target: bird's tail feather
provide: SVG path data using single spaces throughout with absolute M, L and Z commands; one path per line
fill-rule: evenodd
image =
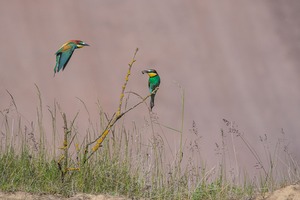
M 154 107 L 154 102 L 155 94 L 152 94 L 151 97 L 150 104 L 150 108 L 152 112 L 152 108 Z

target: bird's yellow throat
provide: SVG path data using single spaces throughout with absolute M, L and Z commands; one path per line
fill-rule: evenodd
M 149 77 L 152 77 L 157 76 L 157 73 L 150 72 L 152 73 L 148 73 Z

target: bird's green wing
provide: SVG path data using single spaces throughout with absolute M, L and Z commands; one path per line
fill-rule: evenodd
M 62 48 L 56 52 L 56 65 L 54 69 L 54 72 L 59 72 L 60 70 L 64 70 L 70 59 L 75 49 L 76 48 L 69 48 L 66 50 L 62 51 Z

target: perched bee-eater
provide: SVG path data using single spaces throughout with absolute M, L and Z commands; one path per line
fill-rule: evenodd
M 151 93 L 158 87 L 159 87 L 160 83 L 160 77 L 157 72 L 157 71 L 153 69 L 149 69 L 147 70 L 143 70 L 142 72 L 143 74 L 146 73 L 149 75 L 148 85 L 150 93 Z M 151 112 L 154 105 L 154 100 L 157 90 L 152 94 L 151 94 L 150 105 Z
M 54 68 L 54 75 L 61 70 L 64 70 L 72 55 L 75 49 L 84 47 L 85 46 L 90 46 L 84 42 L 80 40 L 70 40 L 61 46 L 61 48 L 55 53 L 56 57 L 56 64 Z

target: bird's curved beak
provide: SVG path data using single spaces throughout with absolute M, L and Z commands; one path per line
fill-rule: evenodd
M 85 46 L 91 46 L 89 44 L 85 43 L 80 43 L 82 44 L 78 44 L 77 47 L 77 48 L 81 48 Z
M 148 70 L 144 70 L 143 69 L 142 74 L 147 73 L 148 73 Z

